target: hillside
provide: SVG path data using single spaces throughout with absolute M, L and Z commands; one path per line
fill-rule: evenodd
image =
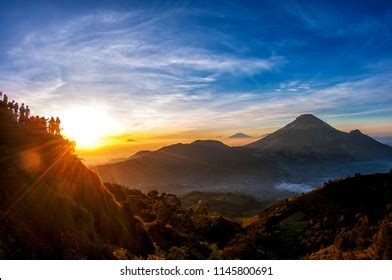
M 2 257 L 9 259 L 106 259 L 116 258 L 116 250 L 126 250 L 136 256 L 144 256 L 155 250 L 141 223 L 121 207 L 103 185 L 95 173 L 86 168 L 73 153 L 73 145 L 58 135 L 51 135 L 45 131 L 40 131 L 29 124 L 16 122 L 9 118 L 7 111 L 2 108 L 0 112 L 0 149 L 1 153 L 0 162 L 0 180 L 0 211 L 1 223 L 0 232 Z
M 124 208 L 137 217 L 143 223 L 150 238 L 154 243 L 156 249 L 154 254 L 148 255 L 149 259 L 217 259 L 222 258 L 219 252 L 231 240 L 238 234 L 243 234 L 244 230 L 238 222 L 229 219 L 209 212 L 207 208 L 201 205 L 193 208 L 183 207 L 180 200 L 176 195 L 163 193 L 152 191 L 147 194 L 135 189 L 129 189 L 119 185 L 113 184 L 106 184 L 107 188 L 111 191 L 117 200 L 122 204 Z
M 254 219 L 253 223 L 246 228 L 247 234 L 232 240 L 225 248 L 223 254 L 229 258 L 298 259 L 392 259 L 392 173 L 384 174 L 358 175 L 341 180 L 329 182 L 319 189 L 304 195 L 287 199 L 272 206 L 262 211 Z
M 155 253 L 149 255 L 149 259 L 392 259 L 392 173 L 386 174 L 359 175 L 329 182 L 320 188 L 307 194 L 291 198 L 278 202 L 254 215 L 233 219 L 216 214 L 216 209 L 210 212 L 206 203 L 198 203 L 191 207 L 185 202 L 188 198 L 152 191 L 146 194 L 136 190 L 113 184 L 105 184 L 122 205 L 141 220 L 156 248 Z M 230 197 L 229 202 L 234 194 L 214 194 L 215 199 Z M 204 197 L 209 194 L 193 193 L 190 197 Z
M 271 204 L 275 201 L 269 200 L 263 200 L 247 195 L 238 193 L 216 192 L 205 192 L 195 191 L 179 196 L 181 203 L 184 208 L 194 208 L 202 206 L 206 208 L 209 212 L 214 213 L 228 217 L 240 217 L 252 215 L 257 213 Z

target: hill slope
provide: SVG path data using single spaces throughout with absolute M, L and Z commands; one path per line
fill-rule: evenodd
M 160 194 L 155 191 L 145 194 L 139 191 L 112 184 L 107 184 L 108 188 L 125 209 L 139 216 L 147 229 L 148 234 L 158 248 L 149 258 L 168 259 L 392 259 L 392 173 L 386 174 L 359 175 L 329 182 L 313 192 L 278 202 L 260 212 L 255 216 L 232 219 L 213 214 L 225 209 L 224 203 L 213 203 L 214 208 L 210 213 L 208 203 L 194 203 L 193 198 L 204 198 L 209 194 L 195 193 L 181 198 L 170 194 Z M 221 200 L 233 203 L 232 199 L 239 195 L 214 193 L 212 201 Z M 249 196 L 241 199 L 249 201 Z
M 247 234 L 231 241 L 225 249 L 226 257 L 280 259 L 299 259 L 303 258 L 316 259 L 392 259 L 392 173 L 386 174 L 359 175 L 336 181 L 331 181 L 321 188 L 304 195 L 284 200 L 260 212 L 253 223 L 247 227 Z
M 124 210 L 102 184 L 96 174 L 85 167 L 72 153 L 72 144 L 66 141 L 62 137 L 50 135 L 45 132 L 38 131 L 30 126 L 12 121 L 8 116 L 5 111 L 1 110 L 0 121 L 0 165 L 1 190 L 0 195 L 0 214 L 1 220 L 0 235 L 2 242 L 2 249 L 4 257 L 10 259 L 54 259 L 115 258 L 115 251 L 121 248 L 139 256 L 145 256 L 154 250 L 152 244 L 140 222 Z
M 218 192 L 203 192 L 195 191 L 179 196 L 182 206 L 186 208 L 194 208 L 202 206 L 206 208 L 210 212 L 219 214 L 225 216 L 231 217 L 235 217 L 248 216 L 257 213 L 264 208 L 272 204 L 275 201 L 267 200 L 261 200 L 254 197 L 243 194 L 236 193 Z

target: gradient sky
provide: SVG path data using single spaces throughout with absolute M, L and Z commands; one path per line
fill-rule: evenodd
M 61 115 L 70 107 L 81 106 L 96 107 L 106 112 L 115 123 L 113 133 L 125 135 L 165 135 L 226 136 L 239 131 L 257 135 L 272 131 L 303 113 L 313 113 L 341 129 L 360 128 L 373 135 L 392 135 L 392 1 L 186 1 L 33 1 L 8 1 L 0 0 L 0 86 L 11 98 L 26 101 L 37 114 Z

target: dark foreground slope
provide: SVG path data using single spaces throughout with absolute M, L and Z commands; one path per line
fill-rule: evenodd
M 223 255 L 228 258 L 234 258 L 299 259 L 303 258 L 316 259 L 392 259 L 392 173 L 349 177 L 342 180 L 329 182 L 323 187 L 302 196 L 287 199 L 264 210 L 256 217 L 254 222 L 246 228 L 247 234 L 232 240 L 223 251 Z
M 72 153 L 72 145 L 59 136 L 55 136 L 40 132 L 24 124 L 16 123 L 9 119 L 6 111 L 2 111 L 0 118 L 0 235 L 1 240 L 0 257 L 10 259 L 54 259 L 115 258 L 117 251 L 126 250 L 135 255 L 146 255 L 154 250 L 151 242 L 144 230 L 142 224 L 125 210 L 121 206 L 101 183 L 98 177 L 81 163 Z
M 332 181 L 313 192 L 279 202 L 263 210 L 257 215 L 234 220 L 209 212 L 204 202 L 190 208 L 182 206 L 180 198 L 170 194 L 160 194 L 155 191 L 145 194 L 137 190 L 132 190 L 113 184 L 107 184 L 108 188 L 130 213 L 139 217 L 156 247 L 155 254 L 150 254 L 148 258 L 169 259 L 392 259 L 392 174 L 375 174 L 351 177 L 342 180 Z
M 195 191 L 179 196 L 182 206 L 187 209 L 190 208 L 194 208 L 202 206 L 206 208 L 210 212 L 220 214 L 229 217 L 240 217 L 249 216 L 257 213 L 268 206 L 276 202 L 272 200 L 262 200 L 253 196 L 238 193 L 222 192 L 205 192 Z
M 131 189 L 115 184 L 106 184 L 107 187 L 124 207 L 128 211 L 139 218 L 143 223 L 149 236 L 154 243 L 156 248 L 155 253 L 149 255 L 149 259 L 222 259 L 221 251 L 227 243 L 238 235 L 243 235 L 245 232 L 241 225 L 237 222 L 213 213 L 209 213 L 207 208 L 201 204 L 191 208 L 182 207 L 180 199 L 176 196 L 171 194 L 159 193 L 153 190 L 146 195 L 139 190 Z

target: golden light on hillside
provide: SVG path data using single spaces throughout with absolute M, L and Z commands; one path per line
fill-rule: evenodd
M 76 142 L 77 148 L 86 149 L 92 149 L 104 145 L 104 138 L 115 131 L 116 123 L 104 108 L 95 106 L 85 107 L 74 107 L 68 109 L 62 113 L 61 125 L 63 129 L 63 135 Z

